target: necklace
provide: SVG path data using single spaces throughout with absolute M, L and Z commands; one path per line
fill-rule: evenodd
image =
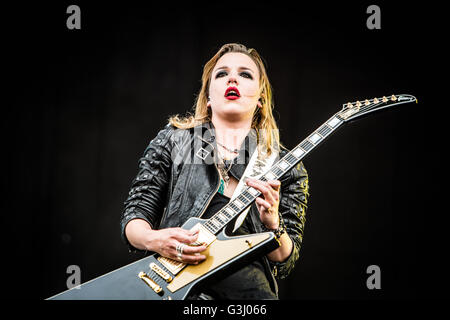
M 217 141 L 216 140 L 217 144 L 218 144 L 222 147 L 228 151 L 232 153 L 239 153 L 239 150 L 237 149 L 230 149 L 224 145 Z
M 233 162 L 232 160 L 231 160 L 229 165 L 226 164 L 225 160 L 219 151 L 218 150 L 218 154 L 219 162 L 217 166 L 218 169 L 220 174 L 220 185 L 218 191 L 219 193 L 224 194 L 225 189 L 228 185 L 230 178 L 228 174 L 232 166 Z

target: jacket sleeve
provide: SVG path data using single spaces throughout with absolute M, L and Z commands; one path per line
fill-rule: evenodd
M 125 227 L 132 219 L 142 219 L 148 222 L 153 228 L 160 219 L 166 204 L 168 193 L 168 188 L 171 175 L 172 162 L 171 155 L 170 137 L 174 129 L 171 125 L 167 125 L 164 129 L 160 130 L 156 137 L 151 141 L 145 150 L 143 156 L 139 159 L 138 172 L 131 184 L 131 188 L 124 204 L 124 210 L 123 210 L 120 223 L 122 240 L 126 243 L 131 251 L 139 251 L 131 245 L 125 235 Z
M 286 278 L 293 270 L 298 259 L 303 237 L 304 228 L 306 219 L 306 213 L 309 194 L 308 174 L 302 162 L 301 162 L 280 178 L 281 184 L 279 212 L 285 224 L 287 232 L 293 243 L 293 249 L 289 257 L 284 262 L 275 262 L 268 260 L 275 276 L 280 279 Z

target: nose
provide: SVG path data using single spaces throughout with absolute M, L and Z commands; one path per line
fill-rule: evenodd
M 228 83 L 228 85 L 233 84 L 237 85 L 237 79 L 234 75 L 230 75 L 228 79 L 227 85 Z

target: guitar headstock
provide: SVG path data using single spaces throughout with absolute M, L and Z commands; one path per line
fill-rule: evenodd
M 367 99 L 363 101 L 350 102 L 343 105 L 343 107 L 341 111 L 337 113 L 337 116 L 345 122 L 353 120 L 366 114 L 397 105 L 416 101 L 417 104 L 417 100 L 414 96 L 406 94 L 401 94 L 399 95 L 392 95 L 389 97 L 384 96 L 380 98 Z

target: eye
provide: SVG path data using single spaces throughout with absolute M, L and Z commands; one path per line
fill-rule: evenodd
M 221 71 L 217 73 L 215 79 L 216 77 L 216 79 L 227 75 L 227 72 L 225 71 Z
M 245 78 L 252 79 L 253 79 L 252 75 L 250 73 L 246 72 L 241 72 L 240 75 Z

